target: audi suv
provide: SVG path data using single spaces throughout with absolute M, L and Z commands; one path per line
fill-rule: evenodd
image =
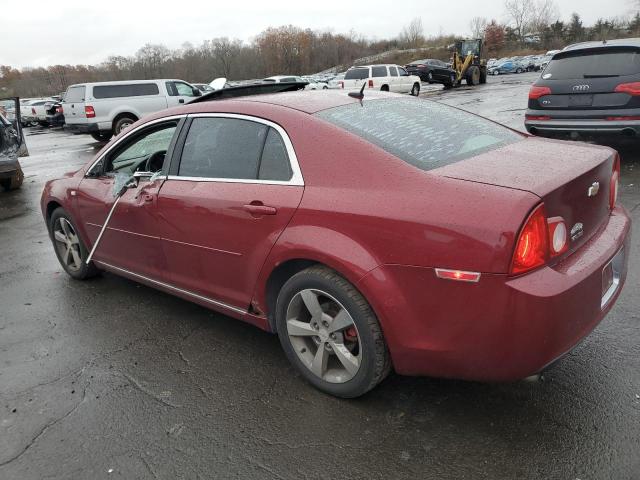
M 640 39 L 621 39 L 604 42 L 587 42 L 571 45 L 553 56 L 539 78 L 530 89 L 525 122 L 526 129 L 533 134 L 545 136 L 568 134 L 575 138 L 582 134 L 610 134 L 634 136 L 640 134 Z

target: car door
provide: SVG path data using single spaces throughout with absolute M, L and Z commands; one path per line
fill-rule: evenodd
M 162 186 L 158 200 L 160 213 L 164 220 L 162 236 L 167 266 L 168 282 L 177 287 L 233 309 L 247 311 L 259 272 L 269 252 L 301 201 L 303 190 L 302 176 L 289 138 L 281 127 L 263 119 L 225 114 L 199 114 L 193 116 L 184 140 L 180 158 L 173 158 L 169 177 Z
M 84 85 L 77 85 L 68 87 L 63 100 L 63 111 L 65 118 L 65 122 L 69 124 L 80 124 L 88 122 L 85 111 L 86 93 L 87 87 Z
M 389 81 L 392 86 L 391 91 L 398 91 L 399 87 L 399 82 L 401 81 L 398 74 L 397 68 L 394 66 L 389 66 L 388 68 L 390 77 Z
M 397 91 L 401 93 L 406 93 L 410 91 L 413 85 L 408 73 L 403 67 L 397 67 L 399 75 L 399 88 Z
M 197 96 L 201 96 L 200 92 L 194 87 L 182 81 L 169 81 L 165 82 L 168 94 L 167 103 L 169 108 L 187 103 Z
M 115 201 L 114 185 L 137 172 L 150 172 L 144 177 L 139 178 L 137 188 L 126 189 L 111 217 L 93 258 L 98 263 L 102 263 L 156 280 L 163 279 L 166 266 L 160 235 L 157 194 L 163 180 L 150 178 L 151 173 L 163 170 L 165 157 L 170 150 L 179 126 L 182 120 L 177 118 L 152 122 L 131 132 L 102 155 L 89 170 L 81 182 L 75 197 L 75 206 L 83 229 L 89 242 L 93 246 Z

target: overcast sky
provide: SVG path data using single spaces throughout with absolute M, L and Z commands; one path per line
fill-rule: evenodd
M 453 1 L 431 0 L 322 0 L 272 1 L 259 0 L 221 1 L 209 0 L 187 1 L 111 0 L 100 2 L 81 0 L 0 0 L 0 64 L 18 67 L 58 64 L 94 64 L 103 61 L 110 55 L 131 55 L 146 43 L 161 43 L 171 48 L 177 48 L 187 41 L 197 45 L 205 39 L 224 36 L 249 40 L 267 27 L 287 24 L 339 33 L 353 30 L 370 38 L 392 38 L 414 17 L 421 17 L 426 35 L 435 35 L 441 31 L 465 35 L 469 33 L 469 20 L 475 16 L 494 18 L 501 22 L 507 21 L 503 0 L 457 0 Z M 568 19 L 573 11 L 579 12 L 587 25 L 598 18 L 626 15 L 632 11 L 634 0 L 556 0 L 561 19 Z

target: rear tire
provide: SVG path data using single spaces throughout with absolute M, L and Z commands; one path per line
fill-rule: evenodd
M 123 116 L 116 121 L 113 128 L 113 135 L 116 136 L 123 130 L 132 124 L 135 123 L 136 119 L 132 117 L 128 116 Z
M 65 272 L 73 278 L 79 280 L 84 280 L 94 276 L 99 272 L 93 263 L 86 264 L 89 252 L 77 232 L 77 228 L 68 213 L 61 206 L 52 212 L 49 223 L 49 233 L 58 259 Z
M 112 136 L 112 132 L 91 132 L 90 134 L 93 139 L 99 142 L 106 142 L 110 140 Z
M 487 82 L 487 72 L 486 68 L 481 68 L 480 71 L 480 84 L 486 84 Z
M 362 395 L 373 388 L 387 376 L 391 368 L 390 358 L 379 322 L 368 303 L 352 284 L 334 271 L 324 266 L 312 266 L 294 275 L 284 284 L 277 298 L 276 311 L 276 326 L 281 344 L 289 360 L 305 379 L 321 391 L 341 398 L 354 398 Z
M 411 91 L 411 95 L 414 96 L 418 97 L 420 92 L 420 87 L 419 83 L 415 82 L 413 86 Z
M 24 178 L 23 170 L 19 167 L 14 176 L 8 179 L 2 180 L 0 184 L 6 191 L 16 190 L 22 186 Z
M 389 89 L 388 85 L 384 85 L 381 87 L 381 91 L 388 92 L 389 92 Z

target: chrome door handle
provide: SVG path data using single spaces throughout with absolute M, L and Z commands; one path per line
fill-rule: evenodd
M 277 208 L 260 204 L 247 204 L 243 206 L 246 211 L 256 216 L 263 215 L 275 215 L 277 212 Z

